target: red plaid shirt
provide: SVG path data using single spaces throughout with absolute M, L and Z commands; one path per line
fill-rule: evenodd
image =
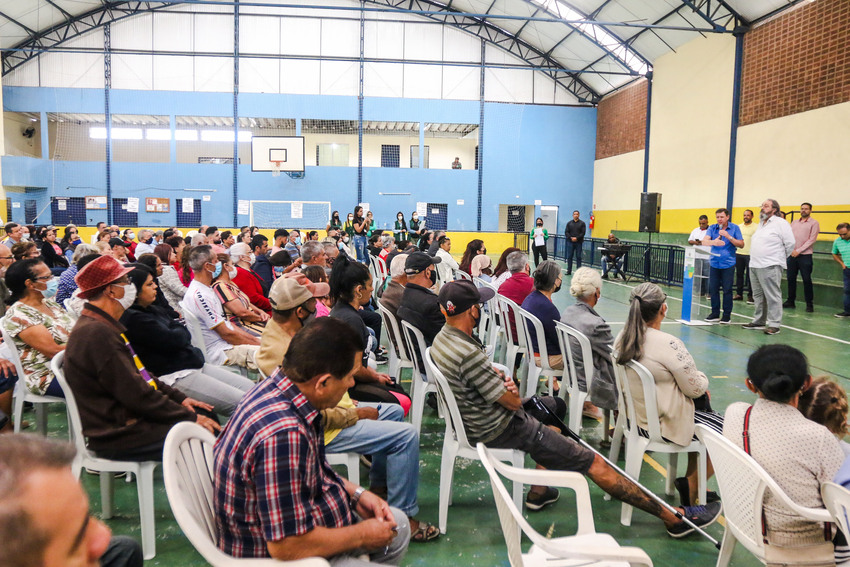
M 267 542 L 307 533 L 317 526 L 333 528 L 355 524 L 355 517 L 342 481 L 325 460 L 324 432 L 320 414 L 279 369 L 270 378 L 260 383 L 245 396 L 228 422 L 214 447 L 214 505 L 218 548 L 232 557 L 257 558 L 268 557 Z

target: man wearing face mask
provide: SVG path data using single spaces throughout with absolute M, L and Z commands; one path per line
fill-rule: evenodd
M 75 396 L 88 446 L 97 456 L 117 460 L 160 460 L 166 434 L 175 423 L 192 420 L 214 433 L 220 429 L 215 421 L 196 413 L 195 409 L 209 409 L 208 405 L 190 398 L 158 380 L 141 364 L 125 334 L 125 329 L 119 320 L 125 310 L 133 304 L 137 295 L 136 288 L 126 276 L 133 268 L 125 268 L 112 257 L 102 256 L 86 265 L 76 276 L 80 297 L 88 300 L 67 344 L 64 368 L 68 384 Z
M 301 255 L 300 249 L 301 245 L 301 239 L 300 232 L 296 230 L 291 230 L 288 237 L 288 241 L 285 245 L 284 248 L 290 255 L 293 261 L 297 260 Z
M 152 254 L 155 246 L 154 242 L 153 233 L 151 230 L 143 229 L 139 231 L 139 242 L 136 246 L 135 251 L 135 257 L 140 257 L 144 254 Z
M 405 262 L 405 273 L 407 277 L 407 282 L 398 311 L 398 317 L 422 331 L 427 346 L 431 345 L 435 337 L 440 331 L 445 323 L 445 319 L 440 309 L 437 296 L 430 288 L 436 283 L 436 270 L 435 265 L 442 261 L 439 257 L 431 257 L 426 253 L 417 251 L 409 255 Z
M 260 344 L 259 338 L 231 324 L 225 315 L 223 307 L 211 286 L 213 279 L 217 277 L 223 268 L 222 264 L 212 252 L 209 245 L 192 248 L 189 258 L 189 264 L 195 276 L 181 303 L 185 311 L 192 314 L 199 320 L 204 338 L 207 362 L 212 364 L 236 366 L 256 370 L 255 356 Z

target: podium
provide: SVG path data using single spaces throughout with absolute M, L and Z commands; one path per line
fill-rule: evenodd
M 710 305 L 705 305 L 704 296 L 708 288 L 709 258 L 716 254 L 703 250 L 695 246 L 683 247 L 685 252 L 682 303 L 681 317 L 678 322 L 691 326 L 709 326 L 714 323 L 704 321 L 700 317 L 700 311 L 705 310 L 710 311 Z

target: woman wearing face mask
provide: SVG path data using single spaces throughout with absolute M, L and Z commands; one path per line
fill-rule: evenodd
M 251 304 L 268 314 L 271 314 L 271 305 L 267 296 L 268 291 L 264 291 L 262 278 L 251 269 L 255 260 L 254 255 L 247 244 L 239 243 L 230 248 L 229 253 L 236 270 L 235 275 L 229 276 L 232 283 L 240 289 L 248 298 Z
M 231 414 L 245 393 L 253 387 L 252 381 L 217 365 L 205 364 L 203 353 L 191 344 L 191 335 L 184 324 L 172 318 L 160 307 L 154 304 L 157 294 L 157 288 L 152 271 L 146 265 L 136 264 L 128 276 L 136 291 L 135 301 L 121 316 L 120 321 L 126 328 L 126 335 L 143 365 L 162 382 L 180 391 L 191 398 L 212 405 L 215 410 L 225 415 Z
M 176 262 L 177 256 L 172 246 L 168 244 L 160 244 L 154 248 L 154 253 L 161 261 L 161 275 L 158 276 L 158 283 L 168 303 L 175 311 L 180 312 L 179 305 L 185 295 L 187 289 L 182 283 L 177 271 L 174 266 Z
M 61 275 L 69 266 L 69 262 L 65 257 L 61 248 L 56 240 L 56 229 L 53 227 L 48 227 L 41 249 L 41 252 L 44 262 L 54 275 Z
M 397 214 L 397 219 L 394 224 L 394 229 L 393 231 L 396 242 L 401 251 L 405 248 L 408 241 L 408 227 L 403 213 L 400 210 Z
M 543 222 L 542 218 L 537 218 L 535 227 L 530 234 L 534 256 L 535 265 L 538 265 L 540 261 L 539 259 L 542 254 L 543 261 L 547 261 L 547 253 L 545 241 L 549 239 L 548 231 L 543 226 Z
M 2 322 L 5 332 L 12 337 L 13 345 L 18 351 L 23 369 L 26 387 L 35 394 L 65 397 L 50 368 L 50 360 L 58 353 L 64 350 L 74 323 L 68 313 L 53 300 L 58 288 L 58 282 L 44 262 L 39 259 L 29 259 L 17 262 L 7 269 L 5 280 L 11 294 L 6 302 L 9 307 Z
M 372 236 L 375 229 L 375 222 L 372 211 L 368 211 L 366 214 L 367 227 L 367 231 L 366 235 L 368 239 Z
M 415 210 L 411 215 L 411 219 L 409 223 L 409 239 L 416 244 L 421 236 L 425 234 L 426 230 L 425 225 L 425 221 L 420 219 L 418 214 Z
M 327 235 L 337 240 L 341 237 L 343 226 L 338 211 L 333 211 L 331 218 L 328 223 L 326 229 Z
M 529 312 L 541 321 L 544 332 L 544 338 L 548 359 L 549 366 L 554 369 L 564 369 L 563 359 L 556 331 L 555 322 L 560 320 L 560 313 L 553 303 L 552 295 L 560 290 L 562 282 L 562 276 L 560 267 L 555 261 L 543 261 L 533 273 L 534 289 L 525 299 L 522 304 L 522 308 Z M 535 360 L 539 367 L 539 351 L 538 342 L 541 338 L 536 336 L 534 329 L 529 329 L 533 343 Z M 559 389 L 556 379 L 555 384 L 555 391 Z
M 76 226 L 72 224 L 70 224 L 65 227 L 63 237 L 59 245 L 68 261 L 71 262 L 74 250 L 76 249 L 76 246 L 82 242 L 78 235 L 78 230 Z
M 136 257 L 135 254 L 137 244 L 135 240 L 136 235 L 132 229 L 127 229 L 123 231 L 122 240 L 127 243 L 128 243 L 127 256 L 130 262 L 135 262 Z
M 247 295 L 241 291 L 237 285 L 231 281 L 237 274 L 237 268 L 232 264 L 231 257 L 225 254 L 218 254 L 217 258 L 221 265 L 221 271 L 218 275 L 214 274 L 214 282 L 212 287 L 224 307 L 225 314 L 231 322 L 241 327 L 246 331 L 259 337 L 262 333 L 269 316 L 266 312 L 253 305 Z
M 369 220 L 363 216 L 363 207 L 358 205 L 354 210 L 354 215 L 352 221 L 353 238 L 352 239 L 356 254 L 357 260 L 362 263 L 369 263 L 369 258 L 367 248 L 367 235 L 369 228 Z
M 625 364 L 634 360 L 646 367 L 653 376 L 656 386 L 658 411 L 662 436 L 669 441 L 684 446 L 689 444 L 694 437 L 694 428 L 697 423 L 705 425 L 722 434 L 723 416 L 713 411 L 710 406 L 708 391 L 709 381 L 705 374 L 698 370 L 694 361 L 681 339 L 662 331 L 660 326 L 667 313 L 666 294 L 654 283 L 642 283 L 632 290 L 629 302 L 629 313 L 624 328 L 616 338 L 615 349 L 618 353 L 618 363 Z M 675 484 L 684 507 L 695 503 L 698 489 L 697 454 L 690 452 L 686 476 L 675 480 Z M 635 407 L 639 426 L 646 430 L 647 426 L 641 382 L 631 369 L 626 371 L 635 400 Z M 714 474 L 710 458 L 707 462 L 708 478 Z M 708 502 L 717 501 L 717 494 L 709 492 Z
M 471 263 L 474 257 L 480 254 L 486 254 L 486 249 L 482 239 L 475 239 L 468 243 L 461 260 L 460 265 L 460 270 L 469 274 L 471 273 Z

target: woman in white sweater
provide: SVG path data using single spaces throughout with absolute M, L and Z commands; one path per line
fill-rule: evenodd
M 695 424 L 700 423 L 708 426 L 721 433 L 724 417 L 710 409 L 708 393 L 709 382 L 705 374 L 697 369 L 694 361 L 681 339 L 660 330 L 667 313 L 666 295 L 657 284 L 643 283 L 634 288 L 630 297 L 630 310 L 624 329 L 618 336 L 615 343 L 619 364 L 625 364 L 633 360 L 646 367 L 654 377 L 661 434 L 667 440 L 682 446 L 688 445 L 694 437 Z M 685 477 L 677 478 L 675 484 L 684 507 L 695 502 L 698 490 L 698 469 L 697 454 L 690 453 Z M 639 427 L 648 428 L 642 389 L 639 378 L 630 369 L 628 375 L 638 417 Z M 715 492 L 708 492 L 708 502 L 718 500 Z M 707 464 L 709 478 L 714 473 L 710 460 Z

